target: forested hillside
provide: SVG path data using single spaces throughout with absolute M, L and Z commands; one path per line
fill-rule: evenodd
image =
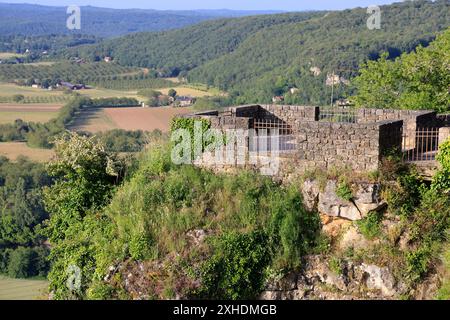
M 81 7 L 82 17 L 82 29 L 75 32 L 103 37 L 108 37 L 122 35 L 134 32 L 151 31 L 159 31 L 179 28 L 207 20 L 223 17 L 230 17 L 250 15 L 267 12 L 249 11 L 215 10 L 191 11 L 165 11 L 134 9 L 120 10 L 87 6 Z M 72 32 L 66 28 L 66 21 L 69 16 L 66 12 L 67 7 L 55 7 L 26 4 L 12 4 L 0 3 L 0 35 L 29 35 L 68 34 Z
M 368 30 L 366 23 L 369 16 L 364 8 L 334 12 L 297 13 L 232 19 L 206 22 L 183 29 L 159 33 L 144 33 L 131 35 L 120 39 L 107 41 L 98 45 L 81 47 L 70 51 L 67 55 L 76 54 L 92 59 L 97 56 L 112 55 L 120 64 L 170 70 L 173 76 L 179 75 L 186 76 L 192 82 L 201 82 L 231 92 L 238 102 L 268 102 L 274 95 L 286 93 L 291 86 L 300 89 L 293 97 L 287 97 L 288 103 L 328 103 L 331 89 L 325 85 L 328 74 L 335 73 L 343 78 L 337 90 L 340 95 L 351 90 L 345 84 L 347 79 L 355 75 L 360 64 L 370 59 L 376 59 L 387 50 L 392 58 L 412 50 L 419 44 L 427 45 L 437 34 L 450 24 L 450 4 L 446 0 L 436 1 L 419 1 L 400 3 L 382 7 L 381 30 Z M 316 66 L 320 72 L 310 72 Z

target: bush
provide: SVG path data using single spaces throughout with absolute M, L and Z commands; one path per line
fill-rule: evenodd
M 380 224 L 382 220 L 382 214 L 381 214 L 377 212 L 370 212 L 367 217 L 359 221 L 357 221 L 357 223 L 359 230 L 366 238 L 370 240 L 380 235 Z
M 450 139 L 449 139 L 439 147 L 439 152 L 437 156 L 437 159 L 441 165 L 441 170 L 434 176 L 432 186 L 433 190 L 439 192 L 450 193 Z
M 9 259 L 10 253 L 12 250 L 7 248 L 5 249 L 0 249 L 0 274 L 6 274 L 8 271 Z
M 336 194 L 342 199 L 348 201 L 352 200 L 353 196 L 353 194 L 351 188 L 347 182 L 343 181 L 341 181 L 338 185 L 336 190 Z
M 264 271 L 270 261 L 267 236 L 262 231 L 256 231 L 248 234 L 231 233 L 225 234 L 216 240 L 214 244 L 214 255 L 204 264 L 202 272 L 202 290 L 200 295 L 205 298 L 220 299 L 230 299 L 234 300 L 255 298 L 262 288 L 264 281 Z

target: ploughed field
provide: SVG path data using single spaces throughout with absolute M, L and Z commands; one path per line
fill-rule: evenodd
M 76 131 L 98 132 L 116 129 L 152 131 L 158 129 L 164 132 L 169 132 L 171 120 L 176 116 L 190 113 L 193 111 L 189 108 L 155 107 L 156 108 L 143 108 L 137 107 L 135 108 L 101 108 L 84 110 L 76 115 L 75 120 L 69 129 Z
M 28 147 L 25 142 L 0 142 L 0 156 L 4 156 L 12 161 L 16 161 L 18 157 L 23 156 L 27 157 L 31 160 L 39 162 L 46 162 L 50 160 L 54 155 L 54 151 L 47 149 L 41 149 Z
M 57 117 L 59 109 L 64 105 L 61 104 L 0 104 L 0 124 L 12 123 L 17 119 L 22 119 L 23 121 L 32 122 L 44 123 L 52 119 Z

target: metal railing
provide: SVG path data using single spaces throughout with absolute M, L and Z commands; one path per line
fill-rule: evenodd
M 320 108 L 319 117 L 319 121 L 323 122 L 352 123 L 356 123 L 357 121 L 357 116 L 355 111 L 353 110 L 336 109 L 324 108 Z
M 403 160 L 406 162 L 431 161 L 434 161 L 439 148 L 439 128 L 418 128 L 413 136 L 403 135 L 402 149 L 403 153 Z
M 291 125 L 279 119 L 254 119 L 252 125 L 252 129 L 255 129 L 254 134 L 249 137 L 249 148 L 251 152 L 269 152 L 290 153 L 295 151 L 297 146 L 296 139 Z

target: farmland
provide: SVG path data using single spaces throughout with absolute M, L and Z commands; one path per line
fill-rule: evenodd
M 34 161 L 41 162 L 46 162 L 52 158 L 54 154 L 53 150 L 44 149 L 40 149 L 28 147 L 25 142 L 0 142 L 0 156 L 4 156 L 13 161 L 16 161 L 19 156 L 24 156 Z
M 58 113 L 58 111 L 62 106 L 62 104 L 26 104 L 28 105 L 20 104 L 0 104 L 0 124 L 12 123 L 17 119 L 29 122 L 33 122 L 44 123 L 56 117 Z
M 32 280 L 12 279 L 0 276 L 0 300 L 35 300 L 40 298 L 45 292 L 47 290 L 48 282 L 44 280 Z
M 99 132 L 113 129 L 136 130 L 152 131 L 158 129 L 164 132 L 168 132 L 170 128 L 170 122 L 173 117 L 177 115 L 190 113 L 192 110 L 188 108 L 181 108 L 160 107 L 156 108 L 104 108 L 85 110 L 81 112 L 76 116 L 74 124 L 70 128 L 71 130 L 78 131 Z
M 24 55 L 20 54 L 19 54 L 11 52 L 0 52 L 0 59 L 8 59 L 16 57 L 21 57 Z

